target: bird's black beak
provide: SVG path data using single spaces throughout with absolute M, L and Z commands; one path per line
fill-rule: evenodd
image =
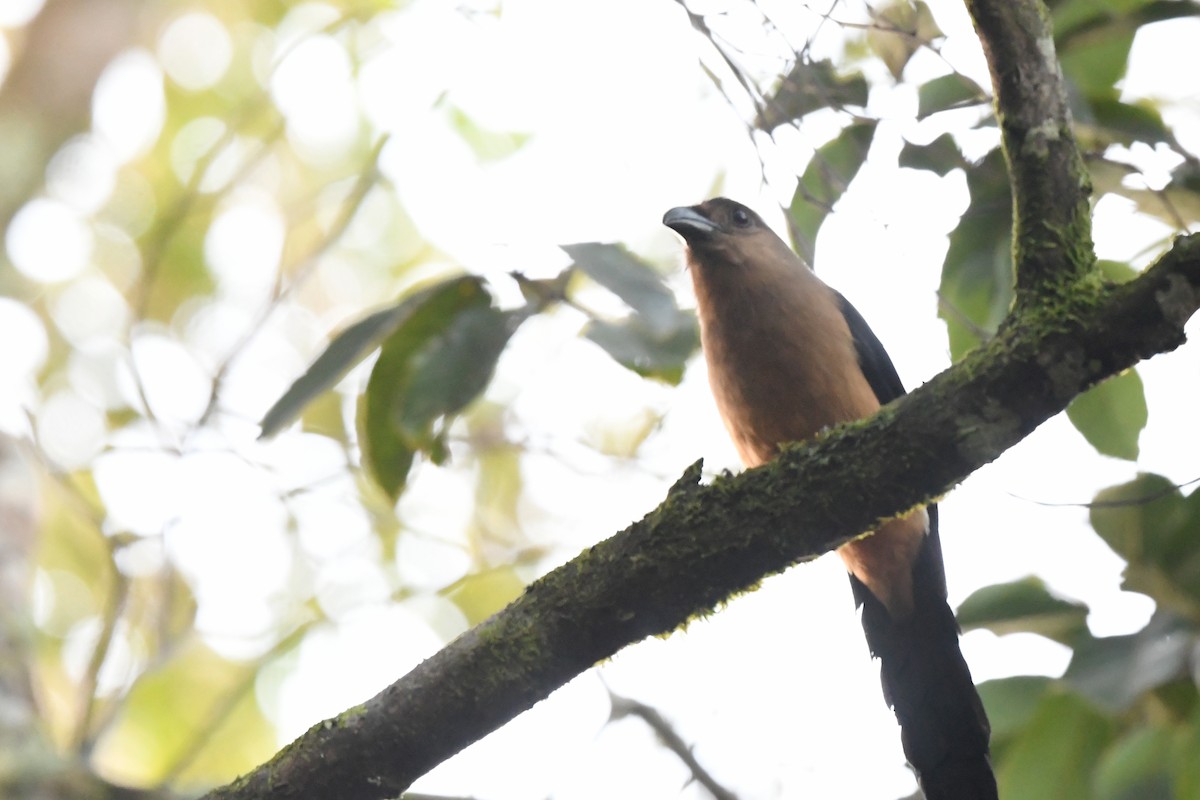
M 663 224 L 680 234 L 686 241 L 701 240 L 706 240 L 719 230 L 718 226 L 693 207 L 676 207 L 667 211 L 663 218 Z

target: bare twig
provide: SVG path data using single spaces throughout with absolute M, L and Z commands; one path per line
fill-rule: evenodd
M 738 800 L 738 796 L 720 784 L 695 757 L 691 748 L 658 710 L 638 701 L 618 695 L 609 690 L 611 706 L 611 718 L 614 720 L 629 716 L 639 717 L 652 729 L 666 748 L 676 755 L 690 771 L 695 781 L 705 787 L 716 800 Z

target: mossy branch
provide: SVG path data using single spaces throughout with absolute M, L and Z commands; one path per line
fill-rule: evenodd
M 1092 186 L 1073 132 L 1065 85 L 1055 48 L 1049 11 L 1040 0 L 965 0 L 986 55 L 993 83 L 996 115 L 1002 132 L 1002 144 L 1008 165 L 1013 198 L 1013 250 L 1016 279 L 1016 310 L 1044 302 L 1049 294 L 1066 289 L 1092 273 L 1095 267 L 1089 200 Z

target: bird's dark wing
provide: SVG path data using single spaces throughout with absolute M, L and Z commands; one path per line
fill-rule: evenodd
M 861 369 L 881 405 L 885 404 L 907 393 L 885 348 L 858 310 L 840 293 L 836 293 L 841 311 L 850 329 Z

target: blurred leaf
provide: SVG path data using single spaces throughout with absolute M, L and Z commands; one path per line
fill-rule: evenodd
M 907 168 L 929 170 L 943 177 L 954 169 L 967 167 L 967 163 L 963 157 L 953 137 L 948 133 L 944 133 L 926 145 L 917 145 L 906 141 L 899 155 L 899 166 Z
M 447 111 L 451 124 L 481 162 L 499 161 L 512 155 L 524 146 L 530 138 L 529 134 L 493 131 L 482 126 L 460 109 L 451 105 Z
M 1125 71 L 1129 48 L 1135 33 L 1142 26 L 1164 20 L 1200 14 L 1200 7 L 1195 3 L 1176 0 L 1061 0 L 1050 4 L 1053 14 L 1056 46 L 1067 77 L 1082 86 L 1110 90 Z
M 1115 83 L 1124 76 L 1136 27 L 1118 22 L 1113 24 L 1088 28 L 1065 39 L 1059 38 L 1058 54 L 1064 75 L 1083 97 L 1104 97 L 1113 95 Z
M 566 297 L 567 290 L 575 271 L 569 266 L 552 279 L 532 279 L 519 272 L 511 272 L 510 276 L 516 281 L 523 297 L 529 305 L 539 308 L 544 308 L 551 304 L 563 301 Z
M 1000 635 L 1021 632 L 1035 633 L 1070 646 L 1080 634 L 1087 631 L 1086 620 L 1089 608 L 1084 604 L 1065 600 L 1051 594 L 1039 578 L 1030 576 L 1017 581 L 984 587 L 971 594 L 959 607 L 956 616 L 964 631 L 982 628 Z
M 929 8 L 924 2 L 907 0 L 895 0 L 887 5 L 873 10 L 874 23 L 867 32 L 867 42 L 871 49 L 885 64 L 894 78 L 899 79 L 908 61 L 919 48 L 944 35 L 938 26 Z
M 693 313 L 679 309 L 673 293 L 654 269 L 614 244 L 584 243 L 562 246 L 579 269 L 620 298 L 637 313 L 617 322 L 593 319 L 585 329 L 586 337 L 600 346 L 619 363 L 641 375 L 677 384 L 681 378 L 687 360 L 699 346 L 697 323 Z
M 1155 549 L 1152 542 L 1186 521 L 1187 507 L 1180 490 L 1164 476 L 1141 473 L 1135 480 L 1103 489 L 1094 497 L 1089 514 L 1092 527 L 1116 553 L 1128 561 L 1144 561 L 1148 553 Z
M 1114 743 L 1101 759 L 1096 776 L 1096 800 L 1174 800 L 1169 772 L 1171 732 L 1160 728 L 1149 728 L 1135 731 Z
M 1194 716 L 1200 708 L 1200 688 L 1191 676 L 1185 676 L 1180 679 L 1160 685 L 1153 690 L 1153 698 L 1149 702 L 1156 713 L 1164 714 L 1166 718 L 1177 721 L 1182 721 Z
M 756 127 L 768 132 L 780 125 L 794 122 L 815 110 L 829 108 L 840 109 L 846 106 L 865 106 L 868 98 L 868 83 L 860 72 L 844 76 L 837 72 L 832 61 L 823 60 L 816 62 L 798 61 L 784 78 L 773 96 L 767 99 L 756 121 Z
M 511 566 L 503 566 L 468 575 L 460 580 L 447 590 L 447 596 L 463 613 L 471 626 L 478 624 L 506 606 L 522 594 L 526 584 L 513 570 Z
M 646 326 L 660 334 L 670 333 L 677 329 L 680 312 L 673 292 L 667 287 L 662 278 L 651 266 L 631 255 L 627 250 L 617 245 L 597 243 L 562 245 L 563 250 L 572 258 L 576 266 L 593 280 L 616 295 L 642 317 Z
M 1099 757 L 1114 735 L 1114 723 L 1090 707 L 1082 700 L 1070 694 L 1052 694 L 1043 698 L 1024 732 L 1010 746 L 1002 763 L 998 764 L 997 776 L 1001 797 L 1029 800 L 1094 800 L 1092 778 Z
M 1195 535 L 1200 528 L 1200 491 L 1195 491 L 1185 499 L 1177 487 L 1161 476 L 1141 475 L 1133 481 L 1100 491 L 1093 502 L 1090 518 L 1093 528 L 1115 552 L 1127 561 L 1124 584 L 1126 588 L 1147 594 L 1162 606 L 1170 607 L 1187 616 L 1200 619 L 1200 539 Z
M 489 538 L 511 540 L 519 527 L 519 512 L 524 486 L 520 453 L 516 447 L 492 447 L 482 446 L 476 452 L 479 468 L 476 473 L 474 520 Z M 477 431 L 472 431 L 472 439 L 478 435 Z
M 970 203 L 950 237 L 943 268 L 939 297 L 942 302 L 941 316 L 946 322 L 952 358 L 956 361 L 985 337 L 991 335 L 1007 313 L 1013 298 L 1013 273 L 1011 249 L 1011 197 L 1005 164 L 998 148 L 966 172 Z
M 1195 757 L 1200 751 L 1200 712 L 1193 712 L 1188 724 L 1179 730 L 1172 747 L 1172 772 L 1177 798 L 1200 798 L 1200 760 Z
M 1136 168 L 1110 159 L 1092 157 L 1087 160 L 1096 196 L 1114 193 L 1132 200 L 1140 212 L 1157 218 L 1168 226 L 1181 231 L 1200 219 L 1200 168 L 1186 161 L 1177 166 L 1172 172 L 1171 181 L 1164 187 L 1157 191 L 1144 188 L 1144 180 Z
M 1051 0 L 1047 4 L 1053 14 L 1054 30 L 1060 44 L 1077 31 L 1087 29 L 1103 23 L 1111 17 L 1113 10 L 1108 0 Z M 1134 0 L 1134 4 L 1144 4 L 1145 0 Z
M 700 344 L 696 319 L 691 313 L 679 312 L 673 329 L 663 333 L 652 330 L 643 321 L 643 317 L 633 316 L 616 323 L 593 319 L 585 329 L 586 337 L 601 347 L 617 362 L 642 376 L 653 378 L 675 385 L 681 380 L 687 361 Z
M 918 119 L 922 119 L 937 112 L 985 103 L 988 99 L 988 94 L 974 81 L 959 73 L 955 72 L 932 79 L 918 88 Z
M 492 299 L 479 278 L 465 277 L 447 281 L 421 293 L 422 299 L 384 342 L 360 405 L 360 429 L 364 463 L 381 488 L 395 501 L 402 489 L 416 453 L 422 451 L 437 463 L 446 457 L 444 436 L 454 416 L 484 389 L 510 336 L 528 315 L 529 310 L 501 311 L 491 306 Z
M 427 340 L 410 358 L 411 377 L 405 396 L 395 410 L 394 420 L 406 436 L 419 440 L 427 433 L 429 424 L 439 417 L 460 411 L 485 388 L 491 377 L 498 359 L 512 332 L 526 316 L 521 312 L 501 311 L 483 303 L 490 302 L 490 295 L 480 293 L 480 306 L 462 308 L 443 331 Z
M 1136 370 L 1130 369 L 1093 387 L 1073 400 L 1067 408 L 1067 415 L 1071 422 L 1096 450 L 1102 454 L 1133 461 L 1137 459 L 1139 452 L 1138 439 L 1149 418 L 1142 381 Z
M 1063 679 L 1077 691 L 1100 707 L 1112 713 L 1123 713 L 1145 692 L 1187 675 L 1192 650 L 1196 645 L 1196 630 L 1174 615 L 1159 611 L 1141 632 L 1131 635 L 1084 639 L 1077 643 L 1074 654 Z
M 348 440 L 345 416 L 343 412 L 343 396 L 334 392 L 323 392 L 315 397 L 301 412 L 301 423 L 304 431 L 320 434 L 344 443 Z
M 1125 103 L 1114 97 L 1088 98 L 1092 119 L 1083 121 L 1095 126 L 1104 139 L 1093 146 L 1097 150 L 1113 142 L 1129 145 L 1138 140 L 1151 144 L 1170 141 L 1171 137 L 1158 110 L 1147 103 Z
M 272 436 L 295 419 L 307 405 L 318 396 L 334 386 L 398 327 L 424 304 L 438 287 L 416 292 L 395 305 L 379 310 L 354 323 L 333 338 L 324 351 L 268 411 L 260 424 L 262 437 Z
M 587 424 L 584 441 L 597 452 L 623 459 L 631 459 L 636 457 L 639 449 L 651 434 L 661 427 L 663 416 L 647 407 L 642 407 L 618 418 L 609 417 L 593 419 Z
M 982 682 L 977 687 L 984 704 L 991 726 L 993 744 L 1015 735 L 1029 723 L 1043 698 L 1054 685 L 1054 680 L 1046 677 L 1024 675 Z
M 211 784 L 229 780 L 269 757 L 277 747 L 272 726 L 264 719 L 252 695 L 255 663 L 233 663 L 194 641 L 177 652 L 168 664 L 142 677 L 121 704 L 119 712 L 97 743 L 94 758 L 106 774 L 133 785 L 150 785 L 163 778 L 180 760 L 189 759 L 193 767 L 186 773 L 198 783 Z M 213 730 L 221 732 L 219 736 L 206 735 Z
M 876 123 L 872 121 L 855 123 L 843 129 L 839 135 L 819 148 L 814 154 L 801 178 L 789 208 L 789 227 L 796 250 L 809 265 L 814 265 L 814 252 L 817 233 L 826 218 L 858 172 L 866 158 L 875 132 Z

